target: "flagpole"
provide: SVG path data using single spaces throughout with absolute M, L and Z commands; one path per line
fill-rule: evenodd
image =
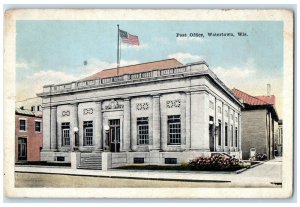
M 118 36 L 117 40 L 118 38 L 117 51 L 117 77 L 119 74 L 119 68 L 120 60 L 119 57 L 120 59 L 119 54 L 120 45 L 119 36 L 120 36 L 119 33 L 119 24 L 117 24 L 118 30 Z

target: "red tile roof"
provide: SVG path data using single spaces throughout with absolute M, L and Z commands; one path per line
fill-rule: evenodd
M 119 67 L 119 73 L 118 75 L 130 74 L 134 73 L 145 72 L 151 71 L 159 69 L 173 68 L 182 66 L 184 65 L 177 60 L 173 58 L 172 59 L 168 59 L 157 61 L 150 62 L 127 66 Z M 92 80 L 100 78 L 105 78 L 117 76 L 117 68 L 110 68 L 112 69 L 107 69 L 100 71 L 97 73 L 83 79 L 84 80 Z
M 269 96 L 254 96 L 257 98 L 263 101 L 269 103 L 267 104 L 275 105 L 275 96 L 273 95 Z
M 274 105 L 275 101 L 275 97 L 274 95 L 270 96 L 252 96 L 246 93 L 234 88 L 235 89 L 232 89 L 233 94 L 243 103 L 254 106 L 255 105 Z

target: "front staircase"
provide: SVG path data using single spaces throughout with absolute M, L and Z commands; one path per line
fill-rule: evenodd
M 78 169 L 82 169 L 97 170 L 102 170 L 102 158 L 101 153 L 95 154 L 90 153 L 86 153 L 86 155 L 82 156 L 80 160 L 80 165 L 79 163 Z

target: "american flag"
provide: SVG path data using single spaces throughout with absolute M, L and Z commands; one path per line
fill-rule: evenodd
M 136 46 L 140 45 L 139 42 L 138 36 L 129 34 L 128 32 L 122 30 L 118 31 L 120 32 L 120 36 L 122 40 L 122 42 L 127 44 L 134 45 L 138 45 Z

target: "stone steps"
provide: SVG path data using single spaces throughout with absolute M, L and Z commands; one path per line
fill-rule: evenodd
M 81 158 L 80 165 L 79 163 L 78 169 L 86 169 L 97 170 L 101 170 L 102 168 L 102 159 L 101 154 L 99 155 L 94 155 L 86 156 L 85 154 L 85 156 Z

